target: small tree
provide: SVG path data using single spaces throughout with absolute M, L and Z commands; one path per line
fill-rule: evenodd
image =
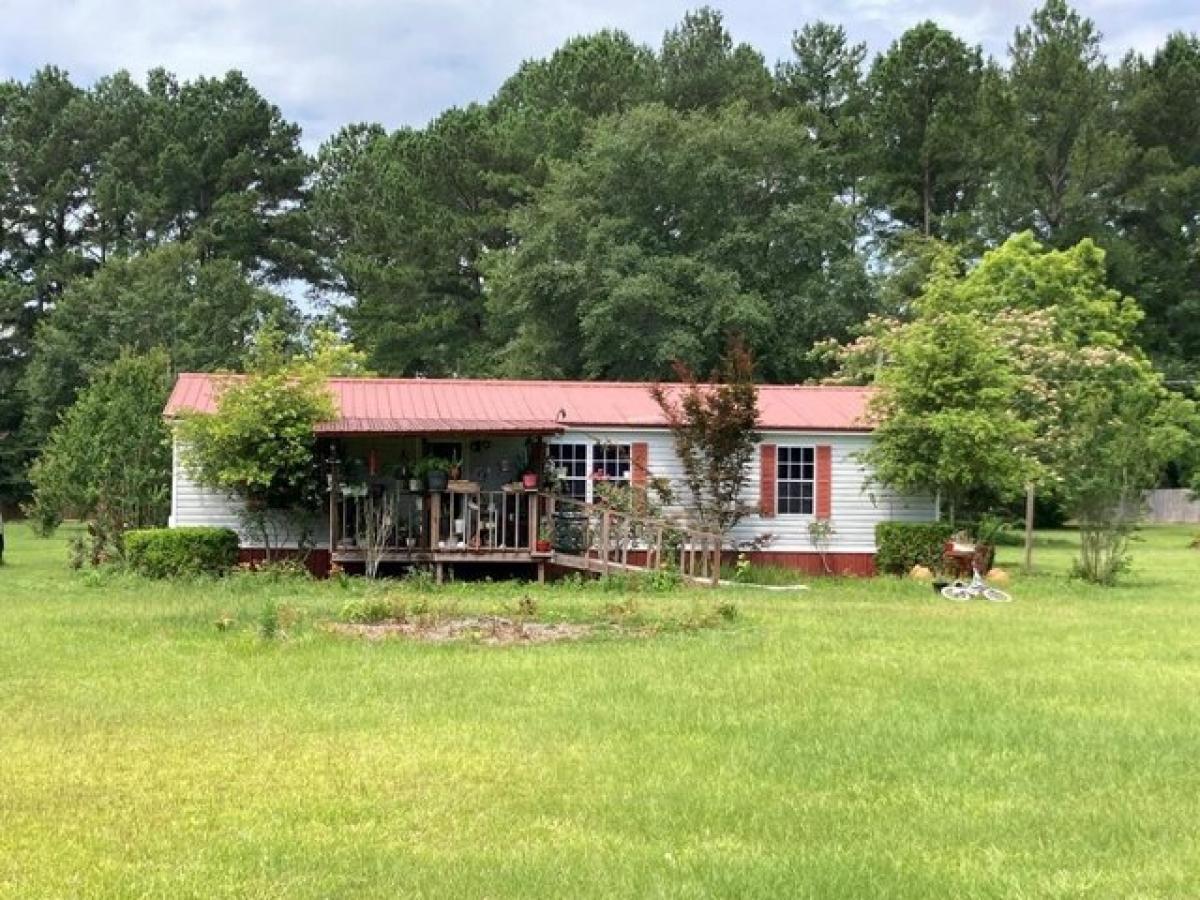
M 742 502 L 742 493 L 747 484 L 749 468 L 759 437 L 755 430 L 758 422 L 757 389 L 753 377 L 754 364 L 751 354 L 739 340 L 732 340 L 709 384 L 700 384 L 694 373 L 682 363 L 675 367 L 681 383 L 678 388 L 655 383 L 650 393 L 662 410 L 670 428 L 699 523 L 722 537 L 747 514 L 748 506 Z
M 904 492 L 928 492 L 947 508 L 952 525 L 960 513 L 978 513 L 1019 493 L 1033 469 L 1033 461 L 1025 450 L 1032 437 L 1030 426 L 1015 413 L 1011 402 L 1018 385 L 1017 374 L 999 338 L 983 317 L 970 313 L 945 312 L 924 318 L 891 332 L 882 339 L 889 361 L 879 376 L 879 389 L 870 407 L 878 422 L 874 441 L 863 457 L 876 481 Z
M 221 385 L 215 414 L 188 414 L 179 424 L 178 435 L 185 448 L 184 463 L 198 483 L 233 495 L 246 504 L 245 523 L 271 555 L 280 512 L 314 511 L 320 507 L 323 490 L 322 475 L 316 448 L 315 425 L 335 417 L 334 403 L 326 385 L 326 373 L 308 357 L 284 362 L 282 356 L 267 349 L 257 352 L 257 368 L 243 377 L 231 376 Z
M 98 373 L 56 425 L 29 475 L 34 489 L 32 515 L 46 530 L 53 530 L 64 517 L 77 516 L 86 520 L 92 540 L 89 555 L 94 564 L 121 553 L 124 530 L 164 524 L 168 515 L 171 456 L 169 434 L 161 414 L 170 388 L 171 375 L 167 354 L 159 350 L 140 356 L 126 353 Z
M 397 520 L 397 507 L 396 498 L 393 492 L 385 488 L 378 494 L 369 494 L 364 503 L 362 512 L 363 520 L 364 570 L 367 578 L 376 579 L 386 547 L 396 532 Z
M 1092 378 L 1070 383 L 1058 435 L 1056 467 L 1061 473 L 1062 491 L 1066 504 L 1080 530 L 1081 548 L 1074 572 L 1086 581 L 1106 585 L 1113 584 L 1128 564 L 1128 545 L 1131 533 L 1143 514 L 1143 492 L 1154 487 L 1168 462 L 1181 457 L 1195 444 L 1198 422 L 1194 403 L 1164 389 L 1160 377 L 1145 360 L 1106 350 Z

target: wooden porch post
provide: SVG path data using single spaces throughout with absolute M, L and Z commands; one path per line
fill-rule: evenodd
M 531 552 L 535 549 L 539 526 L 538 517 L 538 504 L 539 494 L 531 491 L 528 495 L 528 548 Z
M 332 565 L 332 556 L 335 551 L 339 537 L 338 532 L 338 516 L 337 512 L 338 500 L 338 486 L 339 480 L 338 461 L 334 447 L 331 443 L 330 450 L 328 529 L 328 534 L 330 558 Z

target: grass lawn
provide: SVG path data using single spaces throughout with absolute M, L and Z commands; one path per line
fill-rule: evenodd
M 0 570 L 0 895 L 16 897 L 730 896 L 743 897 L 1186 897 L 1200 895 L 1200 552 L 1187 549 L 1189 529 L 1149 529 L 1135 548 L 1135 570 L 1122 588 L 1097 590 L 1066 579 L 1073 535 L 1042 534 L 1038 554 L 1048 574 L 1014 581 L 1012 605 L 956 604 L 936 598 L 928 587 L 894 580 L 815 582 L 805 595 L 728 588 L 742 615 L 718 627 L 540 646 L 433 645 L 336 637 L 314 626 L 370 587 L 244 577 L 174 585 L 66 571 L 63 540 L 39 541 L 10 525 L 7 565 Z M 511 609 L 528 592 L 544 614 L 575 618 L 624 598 L 603 590 L 502 584 L 438 591 L 435 601 L 478 610 Z M 705 590 L 637 597 L 653 615 L 689 615 L 715 602 Z M 269 601 L 283 604 L 287 638 L 263 641 L 255 624 Z M 1005 547 L 1000 563 L 1015 568 L 1018 550 Z

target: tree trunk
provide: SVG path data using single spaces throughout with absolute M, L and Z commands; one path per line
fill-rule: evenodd
M 1026 484 L 1024 555 L 1023 569 L 1026 574 L 1032 574 L 1033 544 L 1033 532 L 1035 521 L 1035 485 L 1032 481 Z

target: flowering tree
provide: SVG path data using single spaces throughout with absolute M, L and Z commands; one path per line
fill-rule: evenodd
M 983 488 L 997 496 L 1015 490 L 1018 478 L 1027 478 L 1057 489 L 1081 529 L 1083 547 L 1077 569 L 1084 578 L 1109 584 L 1121 570 L 1128 533 L 1138 516 L 1141 493 L 1155 484 L 1164 465 L 1193 447 L 1198 430 L 1195 405 L 1168 391 L 1133 339 L 1142 314 L 1135 301 L 1106 286 L 1104 253 L 1088 239 L 1067 250 L 1047 251 L 1027 232 L 1011 238 L 964 275 L 942 260 L 913 305 L 913 320 L 873 319 L 854 344 L 821 349 L 836 361 L 841 379 L 865 379 L 877 371 L 881 391 L 873 409 L 880 418 L 879 440 L 869 455 L 879 480 L 905 489 L 920 486 L 978 493 Z M 957 441 L 938 439 L 956 433 Z

